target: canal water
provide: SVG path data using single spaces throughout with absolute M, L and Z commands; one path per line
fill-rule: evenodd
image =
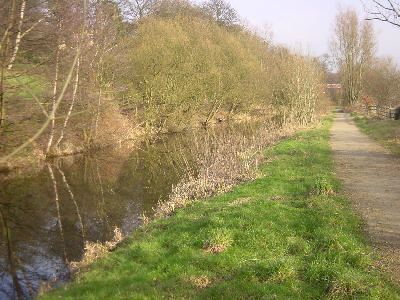
M 104 243 L 113 239 L 115 227 L 126 236 L 142 224 L 144 216 L 151 218 L 158 202 L 167 200 L 173 186 L 190 175 L 196 175 L 196 158 L 200 151 L 206 151 L 227 140 L 226 133 L 231 138 L 247 136 L 253 136 L 260 125 L 253 123 L 232 127 L 220 127 L 216 130 L 197 132 L 194 137 L 192 133 L 167 136 L 155 143 L 145 143 L 133 151 L 123 149 L 97 152 L 92 155 L 80 155 L 60 158 L 46 164 L 40 171 L 13 179 L 0 181 L 0 299 L 31 299 L 42 289 L 62 285 L 71 278 L 70 262 L 81 261 L 86 241 Z M 208 141 L 203 145 L 198 145 L 204 141 Z
M 0 299 L 29 299 L 35 296 L 41 288 L 61 284 L 70 278 L 69 262 L 79 261 L 83 256 L 85 241 L 100 242 L 110 241 L 113 237 L 115 227 L 119 228 L 125 236 L 142 224 L 143 216 L 151 217 L 158 202 L 167 199 L 173 185 L 183 178 L 188 171 L 195 169 L 187 149 L 189 138 L 183 135 L 176 135 L 152 144 L 142 144 L 139 149 L 127 154 L 123 151 L 101 152 L 91 156 L 74 156 L 58 159 L 45 165 L 43 169 L 37 173 L 29 174 L 0 183 Z

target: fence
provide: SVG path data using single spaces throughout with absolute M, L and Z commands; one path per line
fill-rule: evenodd
M 394 119 L 395 109 L 396 108 L 393 108 L 385 106 L 373 105 L 369 106 L 365 105 L 362 105 L 363 110 L 366 111 L 367 115 L 370 116 L 375 116 L 382 119 L 388 118 L 390 119 Z

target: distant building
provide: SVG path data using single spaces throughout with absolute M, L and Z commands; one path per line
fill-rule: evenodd
M 341 84 L 327 84 L 327 89 L 339 89 L 343 88 L 341 86 Z
M 340 101 L 341 90 L 342 88 L 341 84 L 327 84 L 326 86 L 328 95 L 330 96 L 331 100 L 339 103 Z

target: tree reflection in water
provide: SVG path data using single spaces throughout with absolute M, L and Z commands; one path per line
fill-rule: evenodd
M 151 217 L 154 207 L 160 199 L 165 199 L 171 190 L 171 186 L 179 181 L 185 173 L 191 160 L 185 149 L 190 141 L 187 137 L 178 135 L 164 141 L 142 145 L 141 149 L 129 154 L 117 153 L 111 157 L 108 153 L 98 153 L 94 156 L 78 156 L 63 158 L 47 163 L 44 169 L 36 173 L 17 178 L 0 181 L 0 228 L 1 232 L 0 251 L 0 299 L 13 299 L 32 298 L 43 288 L 60 284 L 71 277 L 67 262 L 80 260 L 84 250 L 85 241 L 104 242 L 113 239 L 115 226 L 120 228 L 124 236 L 142 224 L 143 215 Z
M 211 147 L 224 141 L 221 127 L 218 132 L 204 131 L 205 139 L 200 138 L 194 139 L 191 134 L 170 136 L 156 143 L 144 143 L 139 150 L 130 153 L 123 149 L 118 153 L 106 151 L 86 156 L 74 156 L 58 159 L 48 163 L 44 169 L 33 174 L 0 182 L 1 233 L 0 250 L 0 299 L 32 298 L 42 289 L 61 284 L 71 277 L 68 262 L 81 260 L 86 241 L 104 243 L 113 239 L 115 227 L 119 228 L 124 236 L 142 224 L 144 216 L 152 218 L 153 208 L 161 200 L 167 199 L 173 186 L 186 176 L 195 175 L 197 171 L 194 161 L 199 154 L 193 151 L 208 151 L 204 145 L 198 145 L 204 140 L 213 140 Z M 254 127 L 245 125 L 241 128 L 225 128 L 230 132 L 238 132 L 252 134 Z

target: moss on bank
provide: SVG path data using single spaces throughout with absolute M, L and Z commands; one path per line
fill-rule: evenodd
M 379 299 L 400 299 L 400 289 L 386 280 L 378 271 L 373 270 L 373 259 L 360 231 L 360 221 L 351 210 L 346 198 L 338 194 L 340 187 L 338 180 L 334 177 L 332 154 L 328 144 L 330 119 L 317 129 L 305 131 L 266 150 L 270 163 L 260 168 L 262 175 L 258 180 L 236 187 L 232 192 L 210 199 L 199 201 L 168 218 L 157 220 L 135 232 L 120 248 L 92 266 L 89 272 L 79 275 L 72 284 L 45 295 L 40 299 L 143 299 L 178 298 L 220 299 L 323 299 L 327 298 L 344 299 L 360 298 Z

